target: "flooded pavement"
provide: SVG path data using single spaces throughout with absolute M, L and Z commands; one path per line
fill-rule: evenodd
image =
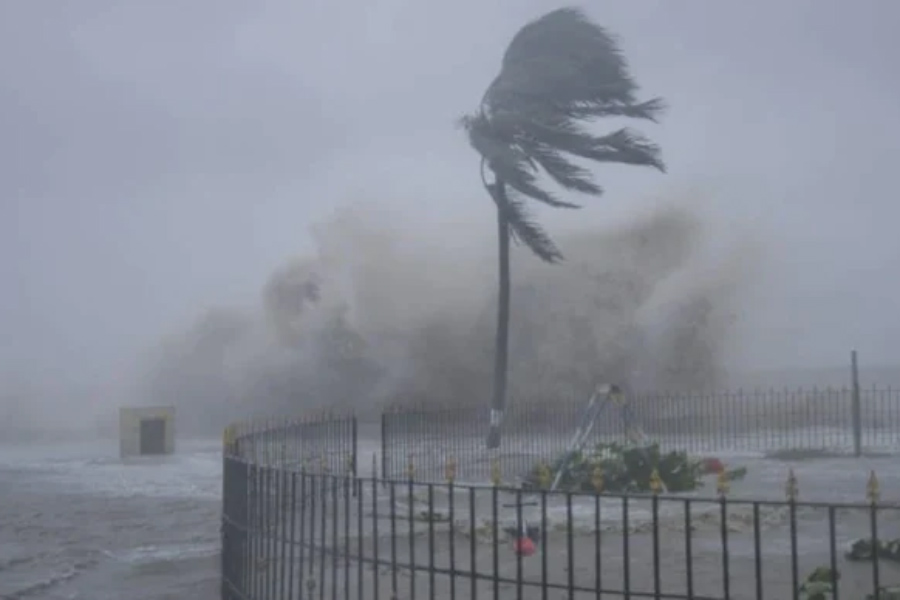
M 193 598 L 218 598 L 218 526 L 221 486 L 220 442 L 182 442 L 175 456 L 119 461 L 117 442 L 113 441 L 25 446 L 0 445 L 0 599 L 9 600 L 37 598 L 78 600 Z
M 0 599 L 107 600 L 213 599 L 219 597 L 219 522 L 221 483 L 221 448 L 219 440 L 180 442 L 174 457 L 120 461 L 116 440 L 98 442 L 25 446 L 0 445 Z M 879 474 L 883 502 L 900 502 L 900 462 L 895 457 L 849 458 L 779 461 L 750 456 L 722 456 L 728 466 L 747 466 L 747 478 L 732 485 L 731 498 L 783 499 L 788 470 L 793 467 L 802 501 L 863 502 L 870 471 Z M 827 514 L 819 509 L 800 510 L 798 529 L 800 549 L 816 565 L 827 557 Z M 720 553 L 715 505 L 696 507 L 697 514 L 696 551 L 710 557 L 710 574 Z M 730 549 L 736 561 L 749 560 L 753 554 L 752 524 L 748 519 L 749 506 L 730 510 Z M 766 552 L 782 560 L 791 553 L 785 509 L 765 509 L 767 526 L 764 535 Z M 836 521 L 839 546 L 866 534 L 868 522 L 864 513 L 841 511 Z M 610 545 L 610 569 L 616 561 L 617 525 L 621 518 L 618 500 L 603 501 L 603 520 Z M 378 465 L 378 439 L 359 440 L 362 474 L 368 477 L 372 455 Z M 576 502 L 573 511 L 577 529 L 593 527 L 593 507 Z M 886 514 L 880 525 L 885 537 L 900 537 L 900 518 Z M 632 507 L 632 527 L 649 518 L 648 507 L 637 501 Z M 676 501 L 662 509 L 663 519 L 679 523 L 682 507 Z M 551 521 L 564 517 L 565 506 L 550 506 Z M 715 492 L 712 481 L 694 496 L 710 497 Z M 673 545 L 681 536 L 676 529 L 667 530 L 666 537 Z M 862 577 L 870 566 L 858 565 Z M 900 575 L 885 567 L 892 579 Z

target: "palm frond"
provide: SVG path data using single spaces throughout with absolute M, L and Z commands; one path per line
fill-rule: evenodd
M 532 159 L 528 148 L 538 144 L 558 153 L 569 154 L 601 162 L 615 162 L 614 158 L 610 160 L 608 150 L 614 148 L 623 150 L 630 157 L 622 163 L 653 167 L 665 171 L 659 147 L 651 142 L 643 135 L 629 128 L 624 128 L 603 136 L 596 136 L 588 131 L 578 122 L 563 115 L 548 113 L 531 115 L 527 120 L 501 111 L 491 123 L 494 128 L 503 132 L 506 143 L 516 146 Z M 605 158 L 594 158 L 599 155 Z
M 509 186 L 527 196 L 551 206 L 559 208 L 578 208 L 578 205 L 559 200 L 552 194 L 537 186 L 537 173 L 532 159 L 512 138 L 504 137 L 503 132 L 494 127 L 483 113 L 463 118 L 463 125 L 468 131 L 471 144 L 487 162 L 492 171 Z
M 616 38 L 603 28 L 591 22 L 582 11 L 574 8 L 563 8 L 551 12 L 525 25 L 512 39 L 502 59 L 501 71 L 485 92 L 479 112 L 462 120 L 472 145 L 501 182 L 510 189 L 510 224 L 516 236 L 545 260 L 553 262 L 562 256 L 546 235 L 525 212 L 525 199 L 530 198 L 554 207 L 578 208 L 576 204 L 563 201 L 540 186 L 540 176 L 544 174 L 565 189 L 596 196 L 604 191 L 594 180 L 590 171 L 570 160 L 575 157 L 597 162 L 648 166 L 665 171 L 659 147 L 641 134 L 630 129 L 621 129 L 605 135 L 595 135 L 585 127 L 592 120 L 603 117 L 624 117 L 656 121 L 666 107 L 661 99 L 637 100 L 638 89 Z
M 533 218 L 527 208 L 527 203 L 514 192 L 507 191 L 504 199 L 497 198 L 495 194 L 494 201 L 498 203 L 498 209 L 504 211 L 510 230 L 511 239 L 515 242 L 523 244 L 542 260 L 551 264 L 562 261 L 565 257 L 546 232 Z
M 594 138 L 590 148 L 584 152 L 570 152 L 574 154 L 598 162 L 611 162 L 641 166 L 651 166 L 665 173 L 665 165 L 662 160 L 660 147 L 638 132 L 628 128 L 624 128 L 606 135 Z
M 616 38 L 599 25 L 591 22 L 581 10 L 574 8 L 561 8 L 547 14 L 524 26 L 512 39 L 503 57 L 500 74 L 490 86 L 484 98 L 485 108 L 490 112 L 501 107 L 543 107 L 568 114 L 575 119 L 615 116 L 656 119 L 665 106 L 659 98 L 639 103 L 636 97 L 638 86 L 631 76 L 626 61 Z
M 534 163 L 538 164 L 551 178 L 564 188 L 592 195 L 601 195 L 603 191 L 601 187 L 593 181 L 593 177 L 590 171 L 567 160 L 559 151 L 548 145 L 535 140 L 521 140 L 519 143 Z

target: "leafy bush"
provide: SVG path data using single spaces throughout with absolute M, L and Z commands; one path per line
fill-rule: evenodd
M 874 540 L 863 538 L 859 538 L 852 543 L 846 553 L 846 558 L 852 561 L 873 560 L 876 556 L 880 559 L 896 562 L 900 562 L 900 539 L 888 540 Z
M 677 492 L 694 490 L 700 486 L 702 477 L 708 472 L 703 460 L 691 459 L 685 451 L 661 452 L 659 445 L 654 443 L 646 446 L 627 446 L 616 443 L 599 443 L 592 449 L 558 457 L 550 467 L 551 477 L 566 465 L 568 465 L 558 487 L 563 490 L 595 492 L 594 475 L 599 465 L 603 480 L 603 492 L 643 493 L 651 491 L 651 475 L 656 468 L 666 491 Z M 525 485 L 532 488 L 541 487 L 541 467 L 537 466 L 526 478 Z
M 833 571 L 829 567 L 819 566 L 809 574 L 798 590 L 799 596 L 802 600 L 827 600 L 832 597 L 834 590 L 834 582 L 836 582 L 841 578 L 839 572 Z

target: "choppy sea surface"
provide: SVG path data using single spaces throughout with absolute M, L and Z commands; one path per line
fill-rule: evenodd
M 221 446 L 218 440 L 180 442 L 174 456 L 120 460 L 116 440 L 32 445 L 0 444 L 0 600 L 32 599 L 153 600 L 184 598 L 201 600 L 218 598 L 219 517 L 221 486 Z

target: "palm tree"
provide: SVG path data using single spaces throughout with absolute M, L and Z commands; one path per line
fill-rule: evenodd
M 544 261 L 555 264 L 564 257 L 547 233 L 529 214 L 525 199 L 529 198 L 556 208 L 578 208 L 578 204 L 562 201 L 540 184 L 539 176 L 546 175 L 564 189 L 597 196 L 603 192 L 588 169 L 572 162 L 573 156 L 600 163 L 620 163 L 653 167 L 665 171 L 659 147 L 637 132 L 624 128 L 598 137 L 586 128 L 594 118 L 625 117 L 655 121 L 665 107 L 662 99 L 636 100 L 638 87 L 629 72 L 628 66 L 614 36 L 592 22 L 578 9 L 561 8 L 523 26 L 513 38 L 503 57 L 500 73 L 487 88 L 478 111 L 461 119 L 472 146 L 481 156 L 481 178 L 497 209 L 499 286 L 493 390 L 488 448 L 498 448 L 507 387 L 510 280 L 509 250 L 511 238 L 523 244 Z M 493 182 L 488 182 L 485 170 L 493 172 Z

